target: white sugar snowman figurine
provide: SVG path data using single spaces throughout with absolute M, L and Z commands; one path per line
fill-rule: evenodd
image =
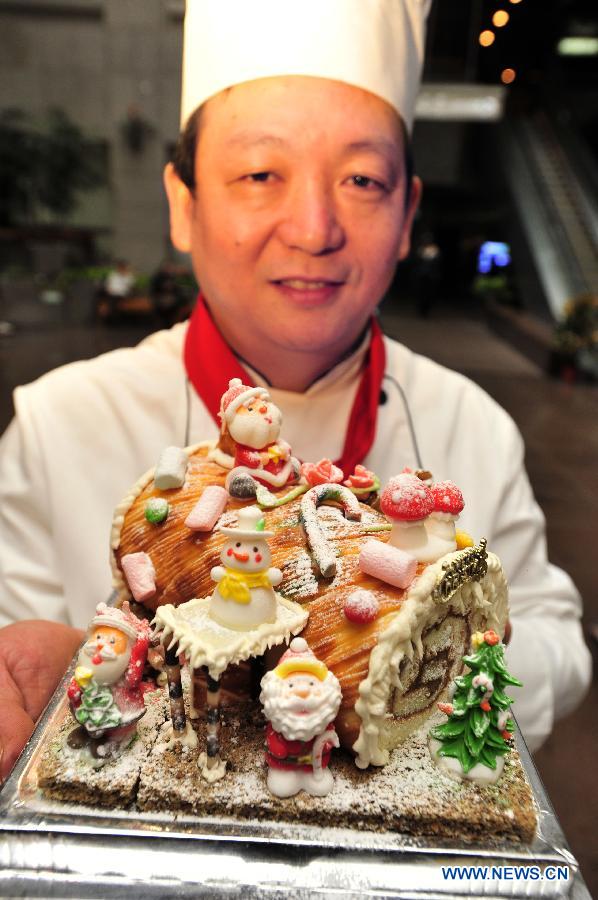
M 248 631 L 264 623 L 275 622 L 277 615 L 277 596 L 273 588 L 282 582 L 282 572 L 277 568 L 271 567 L 271 554 L 266 538 L 273 536 L 273 532 L 264 531 L 264 514 L 254 505 L 239 510 L 237 527 L 223 527 L 219 529 L 227 538 L 220 555 L 222 565 L 212 568 L 211 577 L 217 584 L 210 601 L 210 616 L 221 625 L 237 631 Z

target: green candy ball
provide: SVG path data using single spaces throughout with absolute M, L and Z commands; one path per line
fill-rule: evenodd
M 147 503 L 145 509 L 145 517 L 148 522 L 152 524 L 160 524 L 166 520 L 169 512 L 169 503 L 163 498 L 151 498 Z

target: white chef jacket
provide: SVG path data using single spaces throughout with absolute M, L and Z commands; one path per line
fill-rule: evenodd
M 181 355 L 187 324 L 153 334 L 136 347 L 116 350 L 94 359 L 64 366 L 15 391 L 16 416 L 0 442 L 0 625 L 24 618 L 45 618 L 84 627 L 92 617 L 97 603 L 108 598 L 111 588 L 108 545 L 113 508 L 142 473 L 155 464 L 162 448 L 217 437 L 218 429 L 201 400 L 187 384 Z M 424 465 L 438 481 L 449 478 L 461 487 L 466 503 L 459 525 L 477 540 L 484 536 L 502 561 L 509 580 L 513 636 L 507 652 L 510 668 L 526 687 L 515 691 L 517 717 L 530 746 L 536 749 L 550 732 L 555 717 L 565 715 L 578 704 L 590 681 L 590 656 L 580 628 L 581 601 L 568 575 L 547 562 L 543 517 L 533 497 L 523 464 L 523 442 L 515 425 L 502 408 L 472 382 L 385 337 L 387 362 L 375 441 L 365 463 L 384 482 L 407 466 Z M 272 398 L 283 412 L 282 436 L 291 444 L 294 454 L 308 461 L 339 457 L 368 342 L 367 337 L 357 350 L 301 394 L 269 388 Z M 250 371 L 257 384 L 265 384 L 257 372 Z

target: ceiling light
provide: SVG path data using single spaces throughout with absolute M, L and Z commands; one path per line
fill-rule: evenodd
M 510 17 L 508 13 L 504 10 L 497 10 L 494 14 L 492 20 L 495 27 L 501 27 L 505 26 L 508 22 Z
M 494 43 L 495 37 L 494 33 L 490 30 L 485 30 L 481 32 L 479 38 L 479 42 L 481 46 L 485 47 L 489 47 Z
M 598 37 L 582 36 L 571 36 L 562 38 L 557 45 L 557 51 L 560 56 L 589 56 L 598 55 Z

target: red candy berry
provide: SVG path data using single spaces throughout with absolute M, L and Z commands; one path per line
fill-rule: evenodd
M 403 473 L 390 479 L 382 494 L 380 500 L 380 507 L 382 511 L 389 519 L 397 521 L 414 521 L 425 519 L 433 510 L 434 504 L 430 488 L 420 479 L 413 474 Z
M 508 740 L 512 738 L 512 733 L 506 730 L 505 730 L 501 732 L 501 735 L 504 740 Z
M 491 708 L 490 703 L 486 700 L 485 700 L 480 703 L 480 708 L 485 712 L 490 712 Z
M 430 489 L 434 503 L 434 512 L 447 513 L 451 515 L 456 516 L 460 514 L 464 507 L 464 502 L 461 490 L 450 480 L 434 483 Z
M 372 592 L 364 589 L 357 589 L 350 594 L 345 601 L 344 606 L 344 613 L 347 619 L 356 624 L 366 624 L 372 622 L 377 618 L 379 611 L 379 601 Z
M 451 715 L 453 711 L 453 704 L 440 702 L 437 705 L 439 710 L 443 713 L 447 715 Z

